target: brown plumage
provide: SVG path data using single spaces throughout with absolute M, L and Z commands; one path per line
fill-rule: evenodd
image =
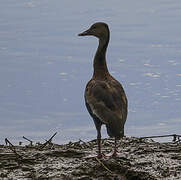
M 116 148 L 116 140 L 124 136 L 124 126 L 127 116 L 127 99 L 123 88 L 121 84 L 115 79 L 111 76 L 108 70 L 106 62 L 106 52 L 109 41 L 110 35 L 108 25 L 104 23 L 100 22 L 94 24 L 87 30 L 79 34 L 79 36 L 86 36 L 91 35 L 97 37 L 99 40 L 99 45 L 96 54 L 94 58 L 94 71 L 92 79 L 88 82 L 85 91 L 85 101 L 88 111 L 92 117 L 94 121 L 97 130 L 98 150 L 98 157 L 102 157 L 101 148 L 101 129 L 102 123 L 106 125 L 108 135 L 115 138 L 115 146 L 113 156 L 115 156 L 117 151 Z

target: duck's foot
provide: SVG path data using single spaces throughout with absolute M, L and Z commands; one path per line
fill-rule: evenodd
M 96 154 L 93 154 L 89 155 L 83 158 L 88 159 L 92 159 L 97 157 L 97 155 Z
M 120 155 L 121 154 L 116 151 L 115 150 L 111 156 L 113 158 L 119 157 Z
M 115 158 L 120 156 L 122 154 L 117 152 L 117 151 L 115 151 L 112 153 L 107 154 L 107 157 L 111 158 Z
M 103 153 L 100 153 L 96 154 L 91 154 L 83 158 L 88 159 L 96 158 L 101 159 L 106 159 L 107 155 L 106 155 Z
M 98 153 L 97 158 L 100 159 L 105 159 L 106 157 L 106 155 L 102 153 Z

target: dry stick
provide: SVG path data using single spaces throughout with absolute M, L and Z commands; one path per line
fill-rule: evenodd
M 17 153 L 15 149 L 15 147 L 6 137 L 5 140 L 6 145 L 9 144 L 10 146 L 9 145 L 10 148 L 15 154 L 18 158 L 22 159 L 22 156 Z
M 108 166 L 107 168 L 96 156 L 95 158 L 103 167 L 105 169 L 111 174 L 113 174 L 113 173 L 109 168 L 108 170 Z
M 24 139 L 28 141 L 29 141 L 31 146 L 33 145 L 33 141 L 29 139 L 24 136 L 23 137 Z
M 80 142 L 84 143 L 81 145 L 88 147 L 89 147 L 88 143 L 87 143 L 84 141 L 80 139 L 79 138 L 79 142 Z
M 155 136 L 141 137 L 141 139 L 152 138 L 156 138 L 165 137 L 169 137 L 173 136 L 173 140 L 175 143 L 177 136 L 179 140 L 179 137 L 181 137 L 181 135 L 173 134 L 169 134 L 171 135 L 165 135 Z
M 47 144 L 51 143 L 51 142 L 53 138 L 57 133 L 57 132 L 52 135 L 54 136 L 51 136 L 51 138 L 43 144 L 40 148 L 41 149 L 43 149 Z

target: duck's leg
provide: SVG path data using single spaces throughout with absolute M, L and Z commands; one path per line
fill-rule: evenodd
M 112 157 L 114 157 L 118 156 L 117 145 L 117 139 L 115 137 L 114 146 L 114 151 L 112 155 Z
M 97 137 L 98 151 L 98 158 L 102 158 L 103 156 L 102 152 L 101 151 L 101 125 L 97 126 L 96 125 L 97 133 Z
M 96 157 L 101 158 L 105 157 L 104 156 L 103 152 L 102 154 L 101 145 L 101 129 L 102 123 L 98 120 L 94 120 L 97 132 L 97 137 L 98 151 L 98 156 Z

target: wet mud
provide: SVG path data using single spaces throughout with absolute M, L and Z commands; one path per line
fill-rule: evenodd
M 97 179 L 102 180 L 135 180 L 174 179 L 181 179 L 181 143 L 177 142 L 159 143 L 152 140 L 141 139 L 132 137 L 125 137 L 119 141 L 119 155 L 115 158 L 109 156 L 114 146 L 114 139 L 102 139 L 102 147 L 105 157 L 101 159 L 96 158 L 97 145 L 96 140 L 94 140 L 87 142 L 80 141 L 61 145 L 51 143 L 47 143 L 46 146 L 40 144 L 25 146 L 20 146 L 0 145 L 0 179 L 6 180 L 7 179 L 19 180 L 23 179 L 35 179 L 39 180 L 44 179 L 70 180 L 74 179 L 89 180 Z

